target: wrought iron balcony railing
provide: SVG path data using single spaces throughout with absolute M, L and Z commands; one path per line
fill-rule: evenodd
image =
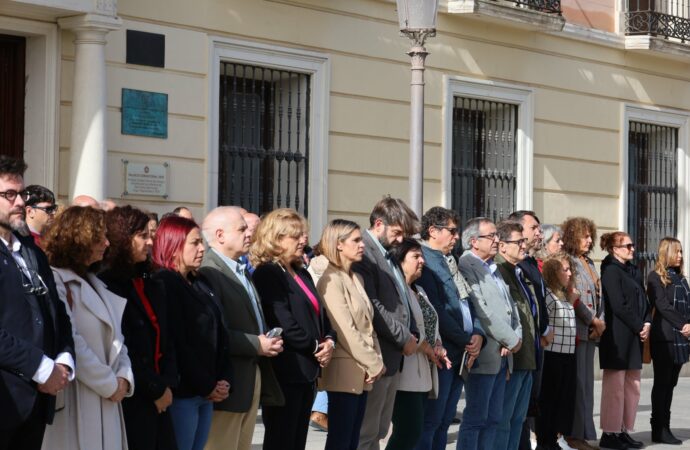
M 546 13 L 551 13 L 561 15 L 561 0 L 515 0 L 514 2 L 516 6 L 541 12 Z
M 678 40 L 683 43 L 690 41 L 690 0 L 628 0 L 628 9 L 625 14 L 625 32 L 627 36 L 640 35 L 656 36 Z

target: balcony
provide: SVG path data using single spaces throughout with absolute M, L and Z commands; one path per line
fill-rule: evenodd
M 633 50 L 655 50 L 683 58 L 690 56 L 690 18 L 690 0 L 628 0 L 625 15 L 625 41 L 626 49 Z
M 510 21 L 518 27 L 542 31 L 559 31 L 563 29 L 565 21 L 561 14 L 561 5 L 560 0 L 515 0 L 511 1 L 503 0 L 448 0 L 447 6 L 449 14 L 459 14 L 471 16 L 485 21 L 503 23 Z

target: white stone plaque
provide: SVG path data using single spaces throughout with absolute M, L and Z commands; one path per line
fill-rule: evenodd
M 168 163 L 154 163 L 132 162 L 123 159 L 125 178 L 125 189 L 122 196 L 132 195 L 168 197 Z

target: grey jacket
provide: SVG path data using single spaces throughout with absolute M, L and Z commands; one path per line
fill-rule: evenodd
M 522 337 L 522 329 L 517 307 L 508 294 L 508 301 L 492 276 L 479 258 L 475 256 L 469 251 L 465 251 L 459 260 L 459 269 L 472 289 L 470 297 L 476 316 L 479 320 L 485 333 L 486 343 L 470 372 L 480 374 L 495 374 L 499 372 L 501 364 L 500 351 L 502 347 L 513 348 Z M 497 268 L 495 274 L 507 293 L 509 289 L 501 277 L 500 273 Z M 512 354 L 507 357 L 509 371 L 512 372 Z
M 362 233 L 365 248 L 363 260 L 354 264 L 352 270 L 361 275 L 366 293 L 374 308 L 374 329 L 378 338 L 386 370 L 386 376 L 391 376 L 397 373 L 401 368 L 403 358 L 402 349 L 413 333 L 418 336 L 417 327 L 409 308 L 402 299 L 398 285 L 386 259 L 368 232 L 364 231 Z

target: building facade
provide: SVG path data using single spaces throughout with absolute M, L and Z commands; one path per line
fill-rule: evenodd
M 30 166 L 26 181 L 52 187 L 64 201 L 79 193 L 129 203 L 161 213 L 184 204 L 198 217 L 219 204 L 239 204 L 258 213 L 280 206 L 296 207 L 309 217 L 314 241 L 329 218 L 346 217 L 366 225 L 371 205 L 385 194 L 408 198 L 408 174 L 410 83 L 409 41 L 399 35 L 394 0 L 197 0 L 4 0 L 0 2 L 0 40 L 9 74 L 3 82 L 3 122 L 2 151 L 23 154 Z M 690 46 L 687 42 L 689 7 L 683 0 L 517 0 L 441 0 L 436 37 L 427 40 L 425 122 L 424 209 L 438 204 L 457 209 L 464 220 L 480 213 L 497 219 L 514 209 L 534 209 L 545 223 L 559 223 L 568 216 L 581 215 L 594 219 L 600 231 L 625 229 L 633 233 L 643 260 L 653 261 L 656 241 L 672 233 L 687 241 L 690 225 L 682 213 L 687 203 L 690 101 Z M 154 187 L 150 195 L 140 186 L 130 193 L 128 179 L 144 167 L 162 171 L 163 186 Z

